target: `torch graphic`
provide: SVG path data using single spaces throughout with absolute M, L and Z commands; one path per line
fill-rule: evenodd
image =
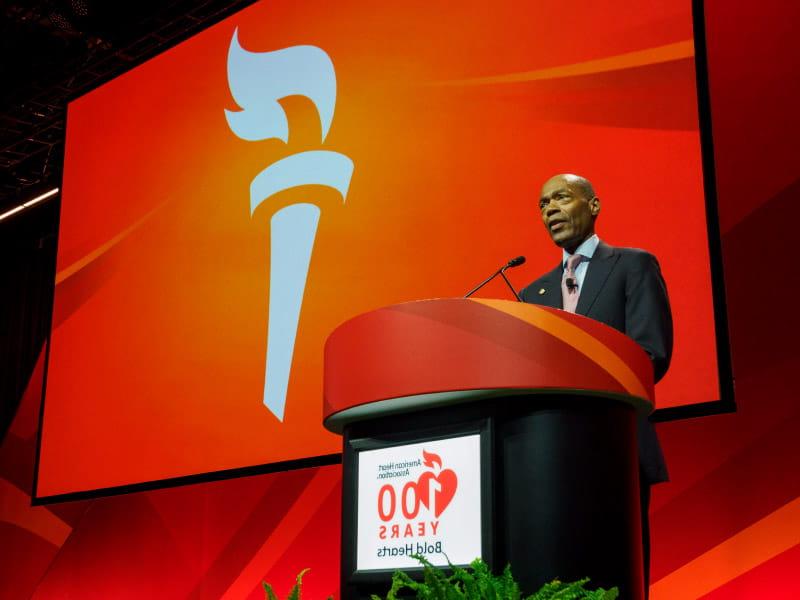
M 336 98 L 336 77 L 332 61 L 322 49 L 314 46 L 294 46 L 270 52 L 257 53 L 244 50 L 238 41 L 238 29 L 234 32 L 229 48 L 227 66 L 228 82 L 233 97 L 241 111 L 224 111 L 232 133 L 245 140 L 256 141 L 277 138 L 288 144 L 288 119 L 278 100 L 293 95 L 303 95 L 312 101 L 319 115 L 323 143 L 331 126 Z M 263 403 L 279 420 L 283 420 L 289 379 L 299 318 L 320 212 L 319 206 L 308 203 L 298 203 L 281 208 L 272 216 L 270 224 L 270 280 L 265 378 Z M 269 165 L 254 178 L 250 186 L 250 204 L 251 216 L 260 204 L 277 193 L 300 185 L 317 184 L 335 188 L 345 200 L 354 168 L 351 158 L 337 152 L 317 150 L 296 153 Z

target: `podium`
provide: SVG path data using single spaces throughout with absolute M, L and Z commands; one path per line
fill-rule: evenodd
M 622 598 L 643 599 L 641 524 L 636 429 L 636 411 L 652 411 L 653 379 L 651 361 L 636 343 L 615 330 L 585 317 L 549 308 L 501 300 L 436 299 L 389 306 L 357 316 L 337 327 L 326 342 L 324 372 L 324 426 L 343 436 L 343 487 L 341 599 L 359 599 L 387 591 L 392 572 L 399 567 L 413 575 L 419 564 L 408 555 L 421 554 L 435 564 L 465 564 L 480 555 L 498 573 L 509 563 L 525 594 L 555 578 L 567 581 L 590 577 L 594 586 L 619 586 Z

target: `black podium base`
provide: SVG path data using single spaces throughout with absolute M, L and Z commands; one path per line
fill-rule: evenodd
M 642 594 L 642 567 L 640 509 L 635 414 L 631 408 L 616 402 L 599 403 L 593 399 L 566 403 L 562 401 L 521 414 L 517 411 L 497 419 L 497 441 L 499 448 L 496 467 L 501 474 L 499 506 L 504 508 L 502 520 L 496 520 L 496 527 L 505 533 L 499 559 L 509 562 L 523 590 L 534 590 L 555 577 L 567 582 L 590 576 L 593 585 L 606 587 L 619 586 L 622 598 L 640 598 Z
M 636 600 L 643 598 L 641 530 L 635 410 L 622 401 L 593 397 L 523 395 L 485 400 L 458 406 L 355 423 L 345 428 L 344 443 L 343 519 L 341 599 L 345 600 L 367 598 L 373 593 L 386 594 L 390 574 L 354 574 L 356 481 L 355 476 L 355 449 L 360 438 L 390 444 L 405 439 L 413 441 L 432 432 L 457 430 L 459 425 L 485 421 L 491 434 L 490 471 L 492 475 L 491 504 L 485 559 L 499 573 L 508 562 L 524 593 L 529 594 L 556 577 L 564 582 L 590 577 L 593 586 L 620 587 L 621 598 Z

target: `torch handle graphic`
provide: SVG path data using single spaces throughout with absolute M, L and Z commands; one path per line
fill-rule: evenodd
M 286 397 L 300 312 L 320 213 L 320 208 L 311 204 L 301 203 L 285 207 L 274 214 L 271 220 L 269 312 L 264 393 L 263 400 L 265 405 L 279 420 L 283 421 Z
M 263 403 L 279 420 L 283 421 L 289 380 L 299 319 L 316 232 L 321 210 L 313 204 L 300 203 L 287 206 L 277 211 L 271 219 L 271 229 L 269 314 Z M 302 185 L 315 184 L 333 188 L 346 197 L 354 165 L 348 157 L 335 152 L 318 150 L 303 152 L 291 155 L 269 166 L 254 179 L 250 186 L 251 214 L 266 200 L 279 192 Z

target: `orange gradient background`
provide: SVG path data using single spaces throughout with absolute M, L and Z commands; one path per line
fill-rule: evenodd
M 318 2 L 301 7 L 283 0 L 256 4 L 69 104 L 56 290 L 36 494 L 45 497 L 340 452 L 340 439 L 322 429 L 322 350 L 326 337 L 340 322 L 377 307 L 420 298 L 459 296 L 510 258 L 525 253 L 529 262 L 508 274 L 519 289 L 560 260 L 540 221 L 536 202 L 541 183 L 554 172 L 577 172 L 592 179 L 603 202 L 597 233 L 609 244 L 647 248 L 658 256 L 668 284 L 676 327 L 673 366 L 656 391 L 659 408 L 719 399 L 694 69 L 690 2 L 590 3 L 554 1 L 489 4 Z M 331 56 L 337 75 L 336 106 L 330 134 L 321 145 L 319 118 L 308 99 L 293 96 L 282 101 L 290 121 L 290 141 L 245 142 L 229 130 L 223 109 L 236 109 L 225 76 L 228 46 L 236 26 L 243 48 L 260 53 L 306 43 L 321 47 Z M 262 405 L 269 284 L 269 220 L 278 208 L 296 202 L 312 202 L 322 209 L 300 320 L 283 424 Z M 299 187 L 267 200 L 250 217 L 249 184 L 257 174 L 280 158 L 308 149 L 327 149 L 348 155 L 356 166 L 345 202 L 334 190 L 316 186 Z M 509 297 L 496 282 L 483 290 L 483 297 Z

